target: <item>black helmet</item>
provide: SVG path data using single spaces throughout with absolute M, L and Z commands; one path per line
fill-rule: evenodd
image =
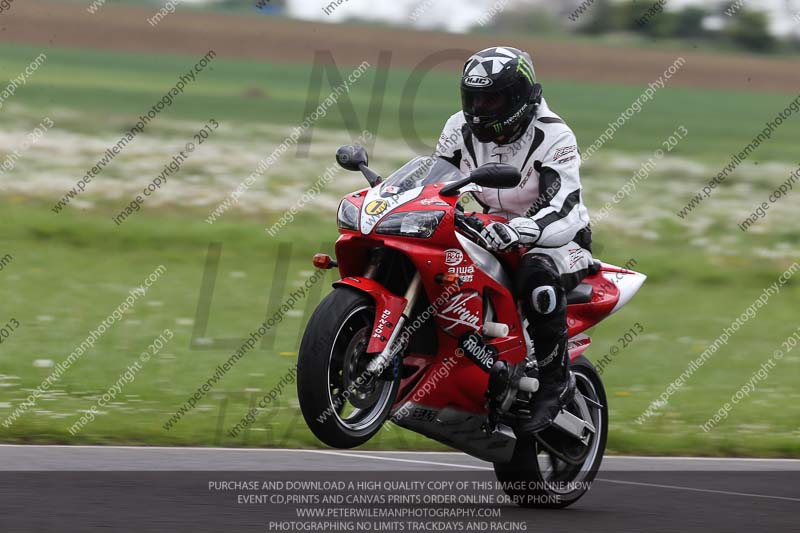
M 480 142 L 495 142 L 502 144 L 513 142 L 523 133 L 534 117 L 541 98 L 542 91 L 541 85 L 537 84 L 533 63 L 529 54 L 512 47 L 492 47 L 479 52 L 469 58 L 465 64 L 461 84 L 462 106 L 466 121 L 471 131 Z

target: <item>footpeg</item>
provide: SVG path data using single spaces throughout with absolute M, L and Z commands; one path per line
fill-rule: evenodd
M 524 364 L 510 365 L 505 361 L 497 360 L 489 372 L 489 382 L 486 394 L 489 404 L 489 410 L 504 414 L 508 412 L 516 400 L 520 390 L 531 393 L 530 389 L 538 390 L 539 383 L 537 379 L 526 377 Z
M 532 394 L 539 390 L 539 380 L 535 378 L 527 377 L 522 377 L 519 382 L 518 388 L 522 391 L 528 392 Z
M 485 322 L 483 325 L 483 334 L 489 337 L 500 338 L 507 337 L 509 334 L 509 326 L 505 324 L 492 322 Z

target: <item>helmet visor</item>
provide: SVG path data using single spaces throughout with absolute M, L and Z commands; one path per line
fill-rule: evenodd
M 471 115 L 484 117 L 489 116 L 494 117 L 501 116 L 507 112 L 511 104 L 508 92 L 504 91 L 495 92 L 471 91 L 462 91 L 462 100 L 463 110 L 467 113 Z

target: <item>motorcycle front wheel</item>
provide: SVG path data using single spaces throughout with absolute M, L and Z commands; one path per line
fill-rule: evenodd
M 399 372 L 396 365 L 377 377 L 366 371 L 368 362 L 374 355 L 367 355 L 366 349 L 370 339 L 375 316 L 374 303 L 367 295 L 349 288 L 339 287 L 323 299 L 309 320 L 299 349 L 297 376 L 298 398 L 303 416 L 312 433 L 325 444 L 337 448 L 353 448 L 366 442 L 379 431 L 388 416 L 396 397 L 400 382 Z
M 511 462 L 493 464 L 499 482 L 503 483 L 503 490 L 518 506 L 536 508 L 564 508 L 574 503 L 588 491 L 599 469 L 605 449 L 608 430 L 608 414 L 606 394 L 600 377 L 592 365 L 585 357 L 581 356 L 571 363 L 570 368 L 575 375 L 577 388 L 576 395 L 581 394 L 595 430 L 586 445 L 552 427 L 541 432 L 533 439 L 518 439 Z M 566 408 L 577 415 L 581 414 L 579 405 L 574 399 Z

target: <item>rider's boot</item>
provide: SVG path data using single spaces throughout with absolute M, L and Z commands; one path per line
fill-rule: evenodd
M 530 436 L 548 427 L 572 397 L 575 389 L 575 379 L 568 367 L 569 361 L 567 346 L 566 297 L 564 290 L 556 286 L 543 286 L 533 291 L 532 300 L 532 311 L 529 321 L 528 331 L 533 341 L 538 367 L 539 390 L 531 397 L 530 418 L 520 420 L 518 428 L 523 435 Z

